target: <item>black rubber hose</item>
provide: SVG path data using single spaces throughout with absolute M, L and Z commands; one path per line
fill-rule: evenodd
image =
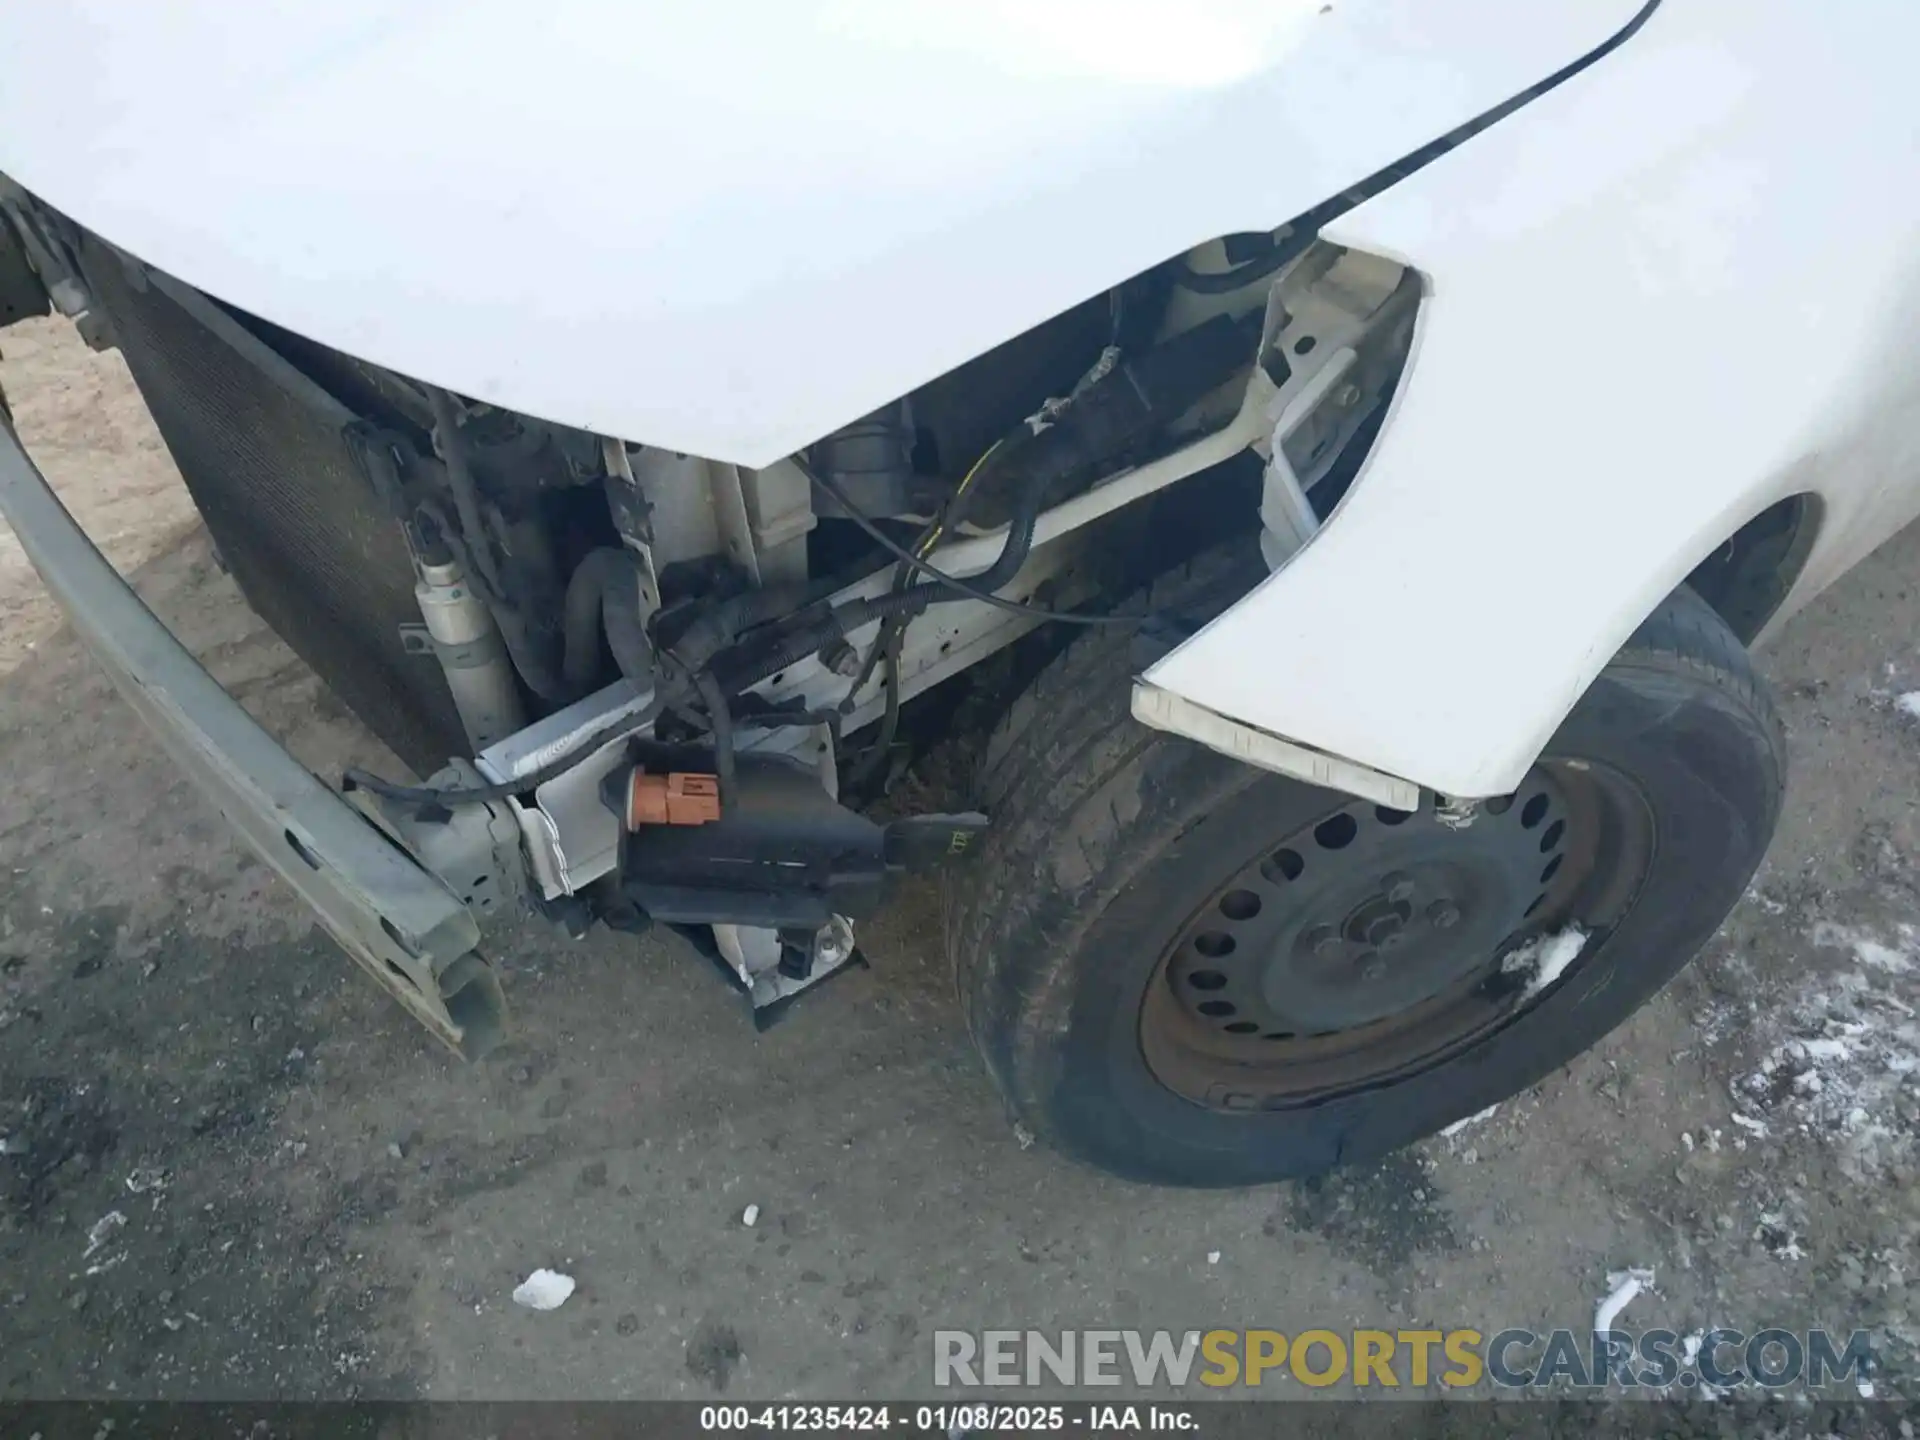
M 830 592 L 820 584 L 785 584 L 747 592 L 716 603 L 703 605 L 681 629 L 656 622 L 656 633 L 661 633 L 664 646 L 689 673 L 706 668 L 714 656 L 737 643 L 741 635 L 759 626 L 806 608 Z
M 752 656 L 749 672 L 726 675 L 726 688 L 737 693 L 775 673 L 816 654 L 828 644 L 872 622 L 894 616 L 910 619 L 932 603 L 975 598 L 963 592 L 951 592 L 938 585 L 924 585 L 835 607 L 813 623 L 785 639 L 778 649 Z M 724 665 L 725 655 L 714 657 Z
M 813 476 L 814 484 L 841 501 L 846 518 L 854 521 L 886 552 L 938 585 L 952 589 L 960 596 L 984 603 L 1009 613 L 1032 617 L 1044 621 L 1094 626 L 1120 625 L 1137 626 L 1147 617 L 1139 615 L 1109 615 L 1053 610 L 1007 599 L 981 589 L 971 582 L 941 571 L 896 541 L 870 519 L 859 512 L 843 499 L 831 481 Z
M 987 571 L 965 578 L 971 588 L 994 594 L 1014 579 L 1029 557 L 1043 498 L 1043 487 L 1035 483 L 1023 491 L 1010 518 L 1001 551 Z M 948 601 L 973 598 L 935 582 L 929 582 L 906 592 L 910 595 L 917 591 L 940 592 L 929 600 Z
M 751 676 L 730 677 L 732 689 L 740 690 L 821 650 L 825 645 L 874 621 L 894 616 L 909 618 L 933 604 L 980 598 L 973 591 L 991 595 L 1015 577 L 1029 557 L 1042 497 L 1035 486 L 1021 500 L 1009 522 L 1003 547 L 990 569 L 967 579 L 965 591 L 935 581 L 836 607 L 770 653 L 756 658 Z
M 816 620 L 783 639 L 776 649 L 751 656 L 734 652 L 751 667 L 742 673 L 726 673 L 722 693 L 738 693 L 765 678 L 814 654 L 830 643 L 874 621 L 899 616 L 903 625 L 931 604 L 978 600 L 1021 613 L 1032 613 L 1032 607 L 1001 599 L 993 593 L 1012 581 L 1029 558 L 1044 497 L 1044 487 L 1036 482 L 1018 493 L 1000 552 L 988 569 L 964 580 L 949 576 L 830 609 Z M 708 667 L 696 656 L 687 656 L 687 669 L 697 672 Z M 770 591 L 749 592 L 763 607 Z M 872 526 L 850 506 L 846 506 L 850 517 Z M 726 655 L 723 651 L 712 656 L 727 671 Z M 959 507 L 947 523 L 959 523 Z M 901 552 L 911 564 L 919 564 L 909 552 Z M 737 625 L 742 617 L 729 614 L 725 617 Z M 822 487 L 831 491 L 835 488 L 830 481 Z M 676 654 L 684 648 L 676 642 Z
M 886 649 L 884 677 L 885 707 L 876 740 L 855 769 L 852 779 L 854 786 L 863 786 L 877 781 L 884 782 L 889 764 L 891 750 L 898 733 L 901 699 L 900 664 L 905 628 L 898 623 L 885 623 L 875 645 Z
M 502 593 L 499 576 L 492 557 L 484 522 L 480 514 L 477 487 L 468 463 L 451 396 L 441 387 L 429 386 L 427 392 L 434 422 L 435 437 L 454 497 L 461 530 L 481 575 L 495 596 Z
M 731 713 L 724 691 L 710 671 L 700 671 L 693 675 L 693 682 L 707 710 L 707 717 L 714 748 L 714 759 L 720 805 L 723 812 L 730 808 L 737 794 L 736 781 L 736 764 Z
M 913 615 L 932 603 L 949 603 L 980 598 L 976 591 L 991 596 L 1014 579 L 1029 557 L 1043 498 L 1040 486 L 1032 486 L 1022 493 L 1009 520 L 1001 550 L 989 569 L 965 578 L 965 591 L 935 580 L 829 611 L 834 628 L 821 644 L 879 618 Z
M 545 647 L 533 638 L 530 624 L 521 612 L 500 602 L 488 603 L 511 663 L 523 681 L 537 696 L 551 704 L 563 704 L 572 698 L 562 677 L 554 673 L 545 657 Z
M 602 613 L 609 647 L 620 673 L 643 692 L 656 682 L 656 668 L 653 647 L 646 632 L 642 616 L 637 572 L 631 572 L 634 583 L 614 585 L 605 594 Z
M 578 563 L 569 579 L 564 600 L 564 634 L 562 673 L 569 691 L 577 696 L 589 691 L 598 671 L 603 629 L 602 618 L 610 593 L 636 581 L 632 557 L 624 549 L 609 547 L 592 550 Z
M 905 592 L 898 592 L 853 603 L 830 610 L 801 629 L 785 637 L 776 649 L 755 653 L 749 650 L 738 654 L 733 663 L 748 667 L 736 673 L 726 653 L 713 657 L 724 674 L 724 688 L 736 694 L 766 678 L 817 653 L 830 642 L 886 615 L 919 610 L 926 602 Z

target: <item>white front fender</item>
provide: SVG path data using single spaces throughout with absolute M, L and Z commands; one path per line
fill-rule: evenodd
M 1412 357 L 1374 456 L 1328 524 L 1279 573 L 1148 672 L 1144 683 L 1260 732 L 1458 797 L 1513 790 L 1585 688 L 1651 609 L 1744 522 L 1786 495 L 1816 493 L 1825 519 L 1788 607 L 1801 602 L 1920 510 L 1920 190 L 1910 184 L 1920 113 L 1906 58 L 1920 39 L 1920 8 L 1804 5 L 1792 0 L 1668 0 L 1632 44 L 1334 224 L 1326 238 L 1413 264 L 1429 288 Z

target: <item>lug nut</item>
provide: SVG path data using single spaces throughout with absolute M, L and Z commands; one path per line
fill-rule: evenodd
M 1415 891 L 1412 878 L 1403 872 L 1391 872 L 1382 877 L 1381 883 L 1389 899 L 1396 902 L 1403 902 L 1409 900 Z
M 1449 901 L 1440 900 L 1433 903 L 1426 912 L 1428 920 L 1438 928 L 1449 928 L 1456 924 L 1460 917 L 1457 907 Z

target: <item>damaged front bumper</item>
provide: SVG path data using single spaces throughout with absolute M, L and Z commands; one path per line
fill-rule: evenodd
M 187 652 L 97 550 L 68 513 L 7 424 L 0 420 L 0 509 L 49 589 L 64 609 L 76 632 L 140 716 L 240 835 L 293 887 L 350 956 L 444 1042 L 470 1059 L 489 1049 L 502 1033 L 505 1006 L 496 974 L 476 948 L 481 936 L 463 901 L 296 761 L 242 709 Z

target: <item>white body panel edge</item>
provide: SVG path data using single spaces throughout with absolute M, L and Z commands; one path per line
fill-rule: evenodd
M 224 0 L 41 0 L 0 9 L 0 172 L 126 252 L 222 300 L 350 354 L 512 409 L 688 454 L 761 468 L 1041 322 L 1189 248 L 1233 231 L 1271 229 L 1535 85 L 1609 41 L 1635 18 L 1641 0 L 1047 0 L 932 5 L 911 0 L 747 0 L 716 7 L 657 0 L 546 0 L 533 24 L 524 0 L 283 0 L 255 7 Z
M 1429 287 L 1413 355 L 1374 455 L 1328 524 L 1263 586 L 1147 672 L 1146 682 L 1224 717 L 1457 797 L 1513 790 L 1579 696 L 1645 616 L 1737 527 L 1779 498 L 1817 495 L 1822 527 L 1778 622 L 1920 511 L 1920 188 L 1911 183 L 1920 143 L 1920 98 L 1908 72 L 1920 10 L 1885 3 L 1807 7 L 1792 0 L 1666 0 L 1642 32 L 1612 56 L 1333 224 L 1327 238 L 1401 259 L 1421 270 Z

